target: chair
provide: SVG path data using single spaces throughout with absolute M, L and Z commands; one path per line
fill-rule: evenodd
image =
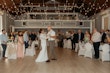
M 26 49 L 26 54 L 24 55 L 29 56 L 34 56 L 35 54 L 35 42 L 32 42 L 31 46 Z
M 100 46 L 100 50 L 103 50 L 101 51 L 100 52 L 100 59 L 103 61 L 110 61 L 110 46 L 107 44 L 102 45 Z
M 88 43 L 85 44 L 85 52 L 84 57 L 94 58 L 93 57 L 94 52 L 93 45 L 92 44 L 88 42 Z
M 67 43 L 67 49 L 72 49 L 71 41 L 72 40 L 68 39 L 66 45 Z
M 55 42 L 55 47 L 58 47 L 58 39 L 56 39 Z
M 84 44 L 79 43 L 79 47 L 78 56 L 86 54 L 85 53 L 85 49 Z
M 9 59 L 17 59 L 17 44 L 15 44 L 12 42 L 10 43 L 7 44 L 6 54 L 5 52 L 5 57 L 7 57 Z
M 34 44 L 37 45 L 39 44 L 38 40 L 36 40 L 32 42 L 36 43 Z
M 67 40 L 65 39 L 64 38 L 63 43 L 64 43 L 63 48 L 67 48 Z

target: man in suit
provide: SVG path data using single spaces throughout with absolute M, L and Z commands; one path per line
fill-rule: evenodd
M 83 34 L 81 30 L 78 30 L 78 35 L 77 33 L 78 41 L 78 42 L 82 42 L 84 39 L 84 32 Z
M 83 41 L 84 39 L 84 32 L 83 34 L 81 30 L 78 30 L 78 32 L 75 36 L 75 40 L 76 44 L 75 43 L 76 48 L 75 46 L 75 52 L 78 52 L 78 43 Z
M 74 37 L 75 39 L 75 35 L 74 31 L 71 31 L 71 38 L 70 36 L 71 40 L 72 50 L 75 49 L 75 41 Z

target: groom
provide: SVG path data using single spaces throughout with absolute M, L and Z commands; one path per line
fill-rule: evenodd
M 49 52 L 49 58 L 51 58 L 51 60 L 56 60 L 55 45 L 55 40 L 56 36 L 55 32 L 50 25 L 49 27 L 48 25 L 47 31 L 48 29 L 47 37 L 48 35 L 49 48 L 50 49 Z

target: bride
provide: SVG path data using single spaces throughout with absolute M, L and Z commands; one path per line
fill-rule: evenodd
M 37 62 L 46 62 L 44 61 L 49 62 L 47 52 L 47 47 L 46 40 L 47 38 L 45 33 L 43 29 L 40 29 L 39 34 L 40 32 L 40 36 L 39 36 L 41 43 L 41 50 L 36 60 L 34 61 Z

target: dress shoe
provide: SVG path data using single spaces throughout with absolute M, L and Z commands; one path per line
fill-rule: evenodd
M 50 62 L 50 60 L 45 61 L 48 62 Z
M 50 60 L 58 60 L 54 58 L 52 59 Z

